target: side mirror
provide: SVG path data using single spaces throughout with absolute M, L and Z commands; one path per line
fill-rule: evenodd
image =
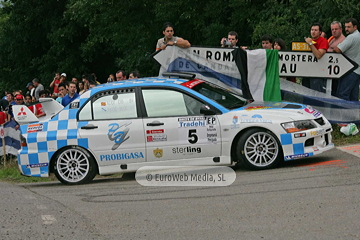
M 216 115 L 216 111 L 212 110 L 209 106 L 205 105 L 203 105 L 200 109 L 200 113 L 206 115 Z

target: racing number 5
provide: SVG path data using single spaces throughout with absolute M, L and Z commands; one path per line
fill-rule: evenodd
M 198 140 L 198 136 L 196 134 L 196 129 L 190 129 L 189 131 L 188 138 L 189 136 L 188 142 L 192 144 L 195 144 Z

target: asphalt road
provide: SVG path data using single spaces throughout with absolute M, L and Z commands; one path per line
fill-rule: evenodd
M 359 206 L 360 198 L 360 146 L 346 148 L 347 153 L 336 148 L 319 156 L 282 164 L 279 168 L 263 171 L 250 171 L 236 168 L 236 180 L 232 185 L 225 187 L 147 187 L 139 185 L 133 176 L 122 178 L 106 178 L 96 179 L 90 184 L 78 186 L 66 186 L 57 182 L 13 185 L 0 182 L 1 200 L 1 227 L 0 231 L 1 239 L 360 239 L 360 210 Z

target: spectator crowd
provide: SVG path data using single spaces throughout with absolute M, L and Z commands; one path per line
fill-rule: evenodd
M 40 98 L 54 98 L 57 102 L 65 107 L 80 95 L 99 84 L 95 73 L 82 75 L 81 81 L 76 77 L 68 78 L 67 73 L 56 72 L 49 86 L 44 86 L 38 78 L 35 78 L 26 85 L 27 92 L 24 94 L 21 90 L 11 91 L 6 91 L 4 96 L 0 101 L 0 110 L 6 113 L 6 122 L 13 118 L 12 105 L 27 105 L 30 110 L 38 117 L 46 116 L 39 101 Z M 310 37 L 304 39 L 313 54 L 317 59 L 321 59 L 326 52 L 335 52 L 342 53 L 360 66 L 360 35 L 358 28 L 358 21 L 354 18 L 348 18 L 345 22 L 345 31 L 347 38 L 343 33 L 343 25 L 338 21 L 333 21 L 330 25 L 332 35 L 327 40 L 320 23 L 315 23 L 310 26 Z M 360 67 L 358 67 L 350 73 L 338 80 L 334 79 L 332 87 L 333 90 L 332 94 L 342 99 L 350 101 L 359 101 Z M 156 46 L 156 50 L 163 50 L 168 46 L 177 46 L 183 48 L 187 48 L 191 46 L 190 42 L 180 37 L 174 36 L 174 28 L 172 24 L 168 22 L 163 25 L 162 31 L 163 37 L 158 40 Z M 279 38 L 274 39 L 270 34 L 265 34 L 260 38 L 262 49 L 286 50 L 286 45 L 283 39 Z M 326 80 L 318 78 L 302 78 L 302 85 L 317 91 L 322 92 L 326 92 Z M 110 74 L 106 82 L 122 81 L 141 77 L 139 71 L 135 70 L 128 74 L 123 70 L 119 70 L 114 74 Z M 234 31 L 229 31 L 227 37 L 220 39 L 220 47 L 234 48 L 238 48 L 238 34 Z M 240 46 L 241 49 L 248 50 L 247 46 Z M 294 78 L 289 78 L 288 80 L 295 82 Z
M 310 28 L 310 37 L 305 37 L 304 40 L 308 45 L 312 53 L 317 59 L 321 59 L 326 52 L 333 52 L 342 53 L 348 58 L 360 66 L 360 34 L 358 30 L 358 21 L 354 18 L 349 18 L 345 20 L 345 32 L 348 37 L 344 37 L 342 24 L 338 21 L 333 21 L 330 25 L 332 35 L 327 39 L 320 23 L 313 23 Z M 359 101 L 360 67 L 356 67 L 351 73 L 344 76 L 339 79 L 333 79 L 332 86 L 332 95 L 348 101 Z M 162 31 L 164 37 L 158 39 L 156 46 L 156 50 L 164 50 L 168 46 L 177 46 L 182 48 L 186 48 L 191 46 L 190 42 L 182 38 L 174 36 L 174 28 L 172 24 L 168 22 L 164 24 Z M 270 34 L 265 34 L 260 39 L 262 49 L 272 49 L 280 51 L 286 50 L 286 44 L 283 39 L 279 38 L 274 39 Z M 316 91 L 326 93 L 326 79 L 320 78 L 302 78 L 302 85 Z M 238 34 L 234 31 L 229 31 L 227 37 L 222 38 L 220 41 L 220 47 L 233 48 L 238 48 Z M 293 82 L 297 81 L 294 77 L 286 79 Z M 241 49 L 246 50 L 249 48 L 245 46 L 240 46 Z
M 67 79 L 67 74 L 57 72 L 48 87 L 45 87 L 38 78 L 35 78 L 30 82 L 26 84 L 26 91 L 24 95 L 23 90 L 5 91 L 5 95 L 0 101 L 0 110 L 5 113 L 4 122 L 7 122 L 11 120 L 15 121 L 12 109 L 12 105 L 26 105 L 29 109 L 38 118 L 46 115 L 39 100 L 42 98 L 52 98 L 65 107 L 79 96 L 90 89 L 90 88 L 100 84 L 95 74 L 83 74 L 80 82 L 77 77 L 72 77 L 70 82 Z M 135 70 L 128 74 L 123 70 L 118 70 L 114 76 L 114 74 L 110 74 L 107 82 L 121 81 L 124 80 L 137 78 L 141 77 L 139 71 Z M 16 130 L 19 126 L 17 123 Z

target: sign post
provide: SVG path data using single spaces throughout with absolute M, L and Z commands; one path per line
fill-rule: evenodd
M 279 51 L 279 75 L 283 77 L 303 77 L 320 78 L 324 78 L 328 79 L 327 84 L 326 91 L 326 95 L 331 96 L 331 83 L 330 79 L 337 79 L 342 77 L 349 73 L 358 67 L 358 65 L 347 57 L 340 53 L 325 53 L 321 59 L 317 59 L 312 52 L 303 52 L 283 51 Z
M 290 50 L 295 51 L 311 51 L 311 48 L 310 47 L 305 41 L 301 42 L 293 42 L 295 41 L 291 42 L 292 49 Z
M 299 52 L 283 51 L 279 51 L 279 72 L 280 76 L 289 77 L 301 77 L 324 78 L 340 78 L 358 67 L 358 65 L 347 57 L 340 53 L 325 53 L 321 59 L 317 59 L 312 52 Z

